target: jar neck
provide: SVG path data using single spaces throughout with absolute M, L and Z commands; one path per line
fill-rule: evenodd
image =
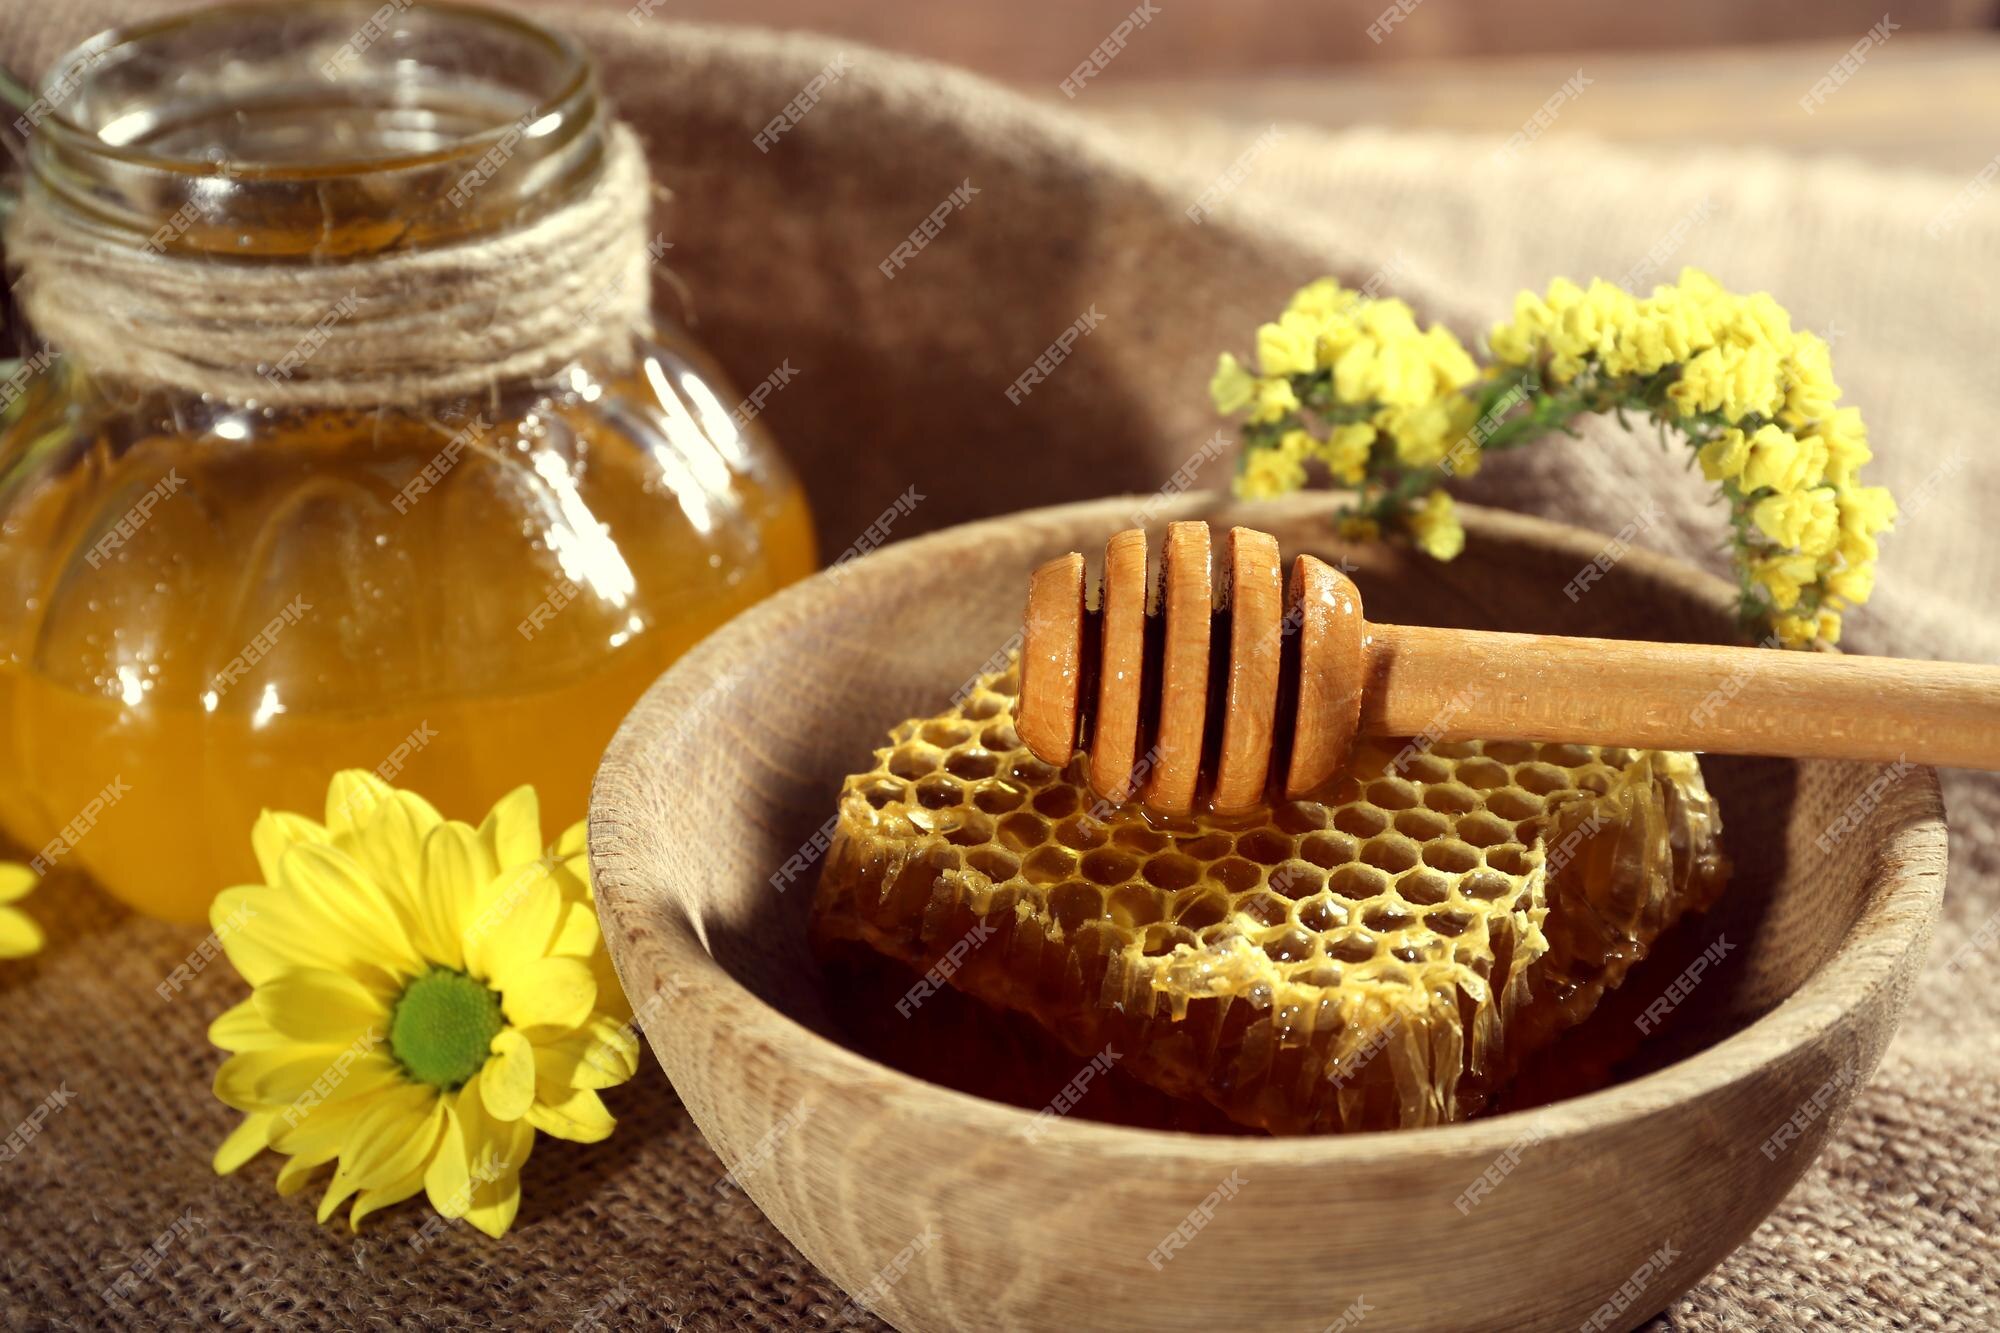
M 54 64 L 29 112 L 32 183 L 83 228 L 111 240 L 164 254 L 318 263 L 481 239 L 523 226 L 590 189 L 603 168 L 609 127 L 589 62 L 571 42 L 508 14 L 396 0 L 330 4 L 256 3 L 212 9 L 101 35 Z

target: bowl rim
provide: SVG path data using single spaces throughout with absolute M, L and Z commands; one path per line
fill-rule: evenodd
M 1319 1135 L 1237 1136 L 1129 1126 L 1037 1112 L 934 1083 L 875 1060 L 820 1033 L 761 998 L 717 961 L 684 915 L 668 930 L 629 930 L 626 914 L 645 910 L 645 888 L 624 873 L 641 834 L 617 832 L 603 810 L 608 778 L 618 769 L 641 775 L 650 765 L 632 720 L 699 688 L 710 659 L 744 636 L 806 610 L 834 581 L 823 570 L 741 613 L 675 662 L 642 694 L 610 743 L 593 780 L 589 821 L 590 857 L 608 945 L 621 977 L 680 976 L 684 988 L 676 1000 L 650 1007 L 646 1027 L 700 1011 L 705 1028 L 728 1023 L 734 1040 L 763 1043 L 808 1080 L 871 1091 L 883 1108 L 925 1102 L 928 1114 L 948 1109 L 973 1132 L 1018 1136 L 1032 1124 L 1039 1149 L 1264 1165 L 1394 1168 L 1436 1163 L 1440 1156 L 1487 1157 L 1517 1142 L 1530 1124 L 1540 1138 L 1585 1134 L 1690 1105 L 1804 1054 L 1884 986 L 1893 985 L 1914 949 L 1925 948 L 1942 900 L 1947 836 L 1936 770 L 1917 765 L 1910 814 L 1872 854 L 1874 889 L 1828 959 L 1774 1007 L 1715 1044 L 1624 1082 L 1534 1107 L 1442 1125 Z M 849 567 L 839 580 L 851 591 L 857 576 L 884 577 L 928 561 L 934 551 L 1032 520 L 1064 522 L 1100 512 L 1108 519 L 1156 496 L 1106 496 L 956 525 L 888 545 Z M 1530 539 L 1588 560 L 1602 550 L 1607 535 L 1555 520 L 1463 503 L 1458 510 L 1470 538 Z M 1735 594 L 1729 583 L 1671 557 L 1632 546 L 1620 559 L 1641 579 L 1721 605 Z M 1231 502 L 1214 492 L 1189 492 L 1154 510 L 1152 521 L 1206 514 Z M 1258 512 L 1295 519 L 1328 511 L 1329 492 L 1258 502 Z M 638 995 L 635 1012 L 658 994 Z

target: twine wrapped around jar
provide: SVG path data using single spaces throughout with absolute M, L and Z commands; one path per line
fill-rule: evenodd
M 100 377 L 140 387 L 176 389 L 244 404 L 360 408 L 412 405 L 550 374 L 586 356 L 624 360 L 650 305 L 648 225 L 651 187 L 643 150 L 630 128 L 616 124 L 608 137 L 602 174 L 589 189 L 527 224 L 490 237 L 424 249 L 342 258 L 338 263 L 241 262 L 135 244 L 84 223 L 36 182 L 26 189 L 6 234 L 18 303 L 38 335 Z

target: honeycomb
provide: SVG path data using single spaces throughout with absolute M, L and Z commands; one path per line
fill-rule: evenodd
M 1167 819 L 1092 797 L 1082 756 L 1059 772 L 1020 744 L 1010 717 L 1018 680 L 1014 667 L 982 680 L 957 708 L 895 727 L 871 769 L 848 778 L 814 905 L 814 935 L 823 950 L 862 944 L 991 1006 L 1025 1014 L 1082 1058 L 1111 1045 L 1126 1072 L 1170 1095 L 1207 1102 L 1239 1124 L 1276 1133 L 1385 1129 L 1461 1120 L 1485 1107 L 1524 1059 L 1583 1018 L 1684 911 L 1706 909 L 1726 882 L 1718 814 L 1692 755 L 1522 743 L 1361 743 L 1343 776 L 1315 799 L 1284 802 L 1244 816 Z

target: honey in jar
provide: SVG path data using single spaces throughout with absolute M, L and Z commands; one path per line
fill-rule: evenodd
M 581 818 L 598 756 L 635 697 L 679 654 L 728 617 L 814 567 L 813 529 L 801 490 L 748 405 L 684 333 L 660 322 L 555 367 L 410 401 L 302 403 L 137 376 L 121 357 L 28 345 L 24 367 L 0 389 L 0 827 L 45 864 L 82 870 L 142 912 L 199 921 L 216 890 L 260 878 L 248 833 L 263 808 L 319 813 L 331 773 L 358 766 L 423 795 L 450 817 L 473 818 L 519 783 L 538 787 L 545 830 Z M 162 259 L 322 267 L 509 237 L 598 186 L 616 142 L 587 61 L 571 44 L 507 15 L 416 7 L 366 31 L 370 6 L 201 13 L 106 36 L 56 67 L 84 71 L 33 137 L 26 190 L 96 245 L 156 249 Z M 64 272 L 35 276 L 60 298 Z

